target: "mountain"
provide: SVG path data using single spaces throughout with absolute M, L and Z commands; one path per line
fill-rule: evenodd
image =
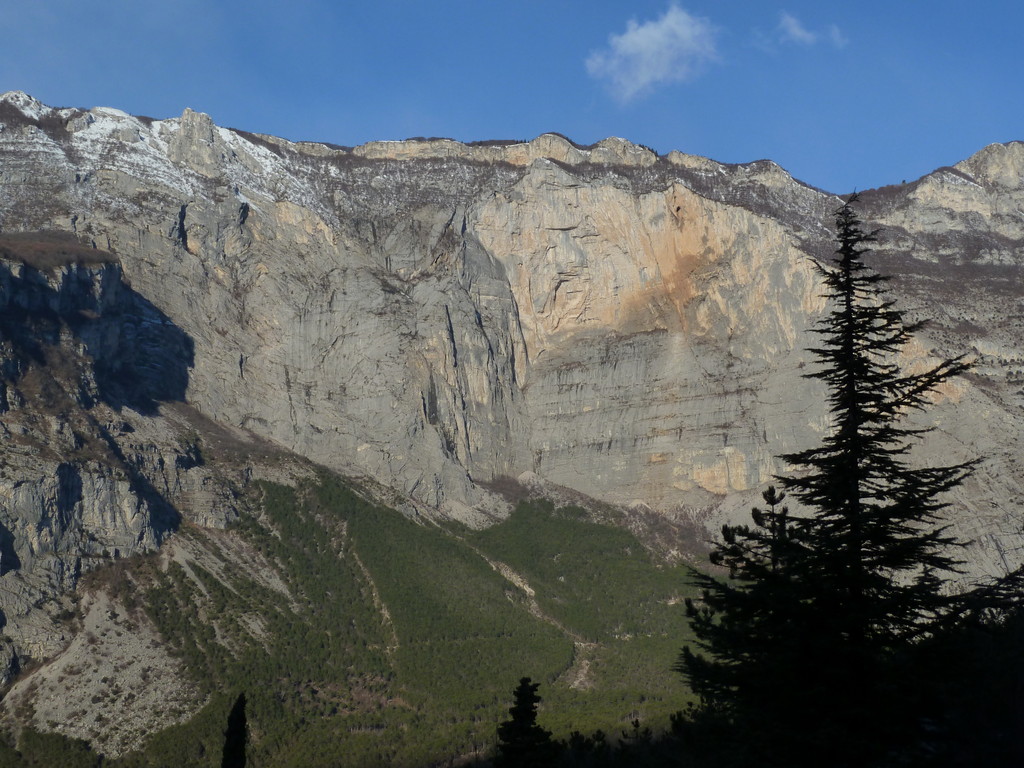
M 251 596 L 251 615 L 217 636 L 240 657 L 271 619 L 257 610 L 274 593 L 298 607 L 302 576 L 287 570 L 308 541 L 273 559 L 261 530 L 284 530 L 266 501 L 299 494 L 283 505 L 333 536 L 366 615 L 350 646 L 390 646 L 378 635 L 390 608 L 380 594 L 387 555 L 362 570 L 351 562 L 373 557 L 348 538 L 362 505 L 397 508 L 422 531 L 439 531 L 474 563 L 467 584 L 506 584 L 550 640 L 552 680 L 567 647 L 577 673 L 592 643 L 604 653 L 618 641 L 612 628 L 583 632 L 596 614 L 580 613 L 577 626 L 552 608 L 580 598 L 562 594 L 545 608 L 526 570 L 558 592 L 541 563 L 520 552 L 517 570 L 496 533 L 516 524 L 509 499 L 544 494 L 579 503 L 596 519 L 629 529 L 664 562 L 699 558 L 701 532 L 743 514 L 782 466 L 775 456 L 813 445 L 827 427 L 820 387 L 806 378 L 808 330 L 824 308 L 815 261 L 829 257 L 836 196 L 802 184 L 769 160 L 733 166 L 675 152 L 664 156 L 617 138 L 585 148 L 553 133 L 526 143 L 415 139 L 350 148 L 280 139 L 217 126 L 204 114 L 157 121 L 111 109 L 53 109 L 18 91 L 0 95 L 0 303 L 3 355 L 0 423 L 6 447 L 0 477 L 0 604 L 6 677 L 18 681 L 5 700 L 10 721 L 92 739 L 112 755 L 127 751 L 158 726 L 191 719 L 213 693 L 185 680 L 196 662 L 155 598 L 160 585 L 211 627 L 217 586 Z M 873 260 L 910 316 L 930 319 L 903 361 L 910 368 L 964 352 L 978 360 L 974 371 L 943 391 L 920 424 L 935 428 L 917 451 L 921 462 L 985 461 L 954 499 L 953 531 L 969 541 L 967 578 L 1020 565 L 1024 383 L 1022 271 L 1024 264 L 1024 143 L 988 146 L 969 159 L 914 181 L 861 194 L 861 214 L 882 232 Z M 138 718 L 134 727 L 90 721 L 89 705 L 62 702 L 59 675 L 89 681 L 76 688 L 103 699 L 119 665 L 119 675 L 150 695 L 147 704 L 113 697 Z M 127 632 L 110 613 L 131 619 L 141 661 L 91 663 L 111 632 Z M 366 700 L 395 701 L 387 660 L 361 657 Z M 338 475 L 358 489 L 346 512 L 316 500 Z M 548 524 L 592 525 L 558 513 Z M 123 604 L 133 592 L 144 596 L 134 614 Z M 203 672 L 216 678 L 234 663 L 226 661 Z

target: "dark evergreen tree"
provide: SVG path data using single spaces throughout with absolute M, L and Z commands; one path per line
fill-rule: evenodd
M 687 600 L 686 607 L 694 633 L 710 657 L 684 648 L 676 669 L 685 675 L 701 704 L 672 724 L 677 736 L 709 765 L 748 765 L 762 760 L 766 754 L 786 752 L 779 744 L 794 730 L 786 720 L 798 712 L 802 697 L 800 686 L 793 686 L 792 673 L 804 664 L 813 636 L 814 613 L 805 609 L 806 589 L 793 579 L 790 564 L 803 553 L 783 495 L 771 486 L 762 494 L 768 508 L 751 510 L 755 526 L 723 526 L 721 542 L 711 554 L 712 563 L 730 569 L 728 581 L 699 573 L 694 577 L 702 588 L 702 601 Z
M 247 727 L 246 708 L 246 699 L 243 692 L 237 698 L 228 716 L 222 760 L 222 768 L 245 768 L 246 760 Z
M 566 742 L 561 744 L 562 756 L 559 765 L 565 768 L 602 768 L 611 764 L 614 754 L 602 730 L 598 730 L 591 736 L 587 736 L 578 731 L 573 731 Z
M 539 684 L 531 682 L 530 677 L 523 677 L 514 692 L 514 705 L 509 709 L 510 719 L 500 724 L 497 731 L 498 739 L 497 750 L 494 761 L 495 768 L 543 768 L 554 764 L 558 751 L 558 746 L 551 738 L 551 733 L 537 724 L 537 706 L 541 699 L 537 692 Z
M 956 541 L 943 525 L 944 495 L 970 473 L 971 463 L 919 469 L 911 466 L 908 455 L 915 441 L 928 431 L 906 425 L 907 413 L 924 407 L 935 388 L 970 367 L 962 358 L 946 360 L 923 372 L 905 373 L 894 359 L 919 326 L 907 324 L 883 291 L 884 279 L 862 261 L 876 235 L 864 230 L 849 201 L 836 212 L 838 248 L 832 265 L 820 267 L 830 307 L 814 330 L 822 342 L 811 350 L 820 366 L 807 376 L 824 381 L 833 428 L 819 447 L 781 456 L 795 471 L 778 481 L 799 504 L 798 514 L 790 514 L 773 488 L 765 496 L 767 510 L 755 510 L 753 526 L 726 526 L 713 560 L 729 568 L 734 582 L 703 576 L 704 604 L 688 606 L 694 630 L 706 655 L 684 649 L 678 665 L 702 700 L 700 716 L 727 719 L 757 752 L 760 763 L 864 766 L 897 754 L 908 755 L 919 741 L 928 697 L 921 680 L 913 678 L 912 651 L 919 640 L 934 635 L 959 615 L 967 601 L 945 589 L 945 580 L 957 570 Z

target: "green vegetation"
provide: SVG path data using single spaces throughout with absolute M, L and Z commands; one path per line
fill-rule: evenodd
M 584 510 L 569 507 L 556 510 L 549 501 L 537 501 L 520 505 L 509 520 L 474 534 L 469 540 L 489 556 L 505 563 L 524 576 L 537 594 L 537 601 L 544 613 L 551 616 L 585 641 L 597 642 L 630 634 L 644 635 L 673 631 L 678 627 L 659 606 L 679 597 L 688 573 L 687 569 L 666 567 L 656 562 L 632 535 L 624 530 L 587 521 Z
M 215 534 L 187 527 L 177 534 L 193 539 L 187 550 L 205 554 L 173 559 L 162 568 L 154 557 L 120 562 L 108 588 L 147 613 L 208 702 L 192 719 L 151 736 L 141 751 L 103 764 L 122 768 L 153 768 L 170 764 L 210 768 L 220 765 L 229 712 L 240 691 L 245 693 L 249 766 L 423 766 L 453 757 L 489 754 L 496 740 L 496 726 L 507 711 L 509 691 L 526 670 L 546 687 L 541 716 L 558 739 L 575 730 L 601 728 L 618 735 L 636 717 L 667 728 L 669 715 L 686 700 L 682 683 L 666 673 L 687 630 L 681 603 L 689 578 L 687 569 L 659 564 L 633 536 L 621 529 L 589 522 L 580 509 L 557 509 L 544 500 L 521 503 L 508 520 L 483 531 L 413 519 L 369 501 L 336 477 L 327 473 L 296 488 L 260 484 L 255 514 L 242 517 L 227 533 Z
M 98 768 L 101 764 L 101 758 L 90 747 L 88 743 L 79 739 L 73 739 L 51 733 L 41 733 L 31 728 L 27 728 L 22 731 L 18 751 L 6 744 L 0 743 L 0 768 L 52 768 L 57 765 L 63 768 Z
M 690 593 L 691 571 L 687 567 L 661 564 L 626 530 L 588 521 L 580 508 L 555 509 L 550 502 L 540 500 L 521 504 L 507 521 L 466 537 L 483 554 L 510 567 L 532 587 L 539 610 L 577 640 L 578 672 L 584 672 L 581 691 L 560 685 L 547 688 L 545 720 L 559 738 L 580 727 L 617 731 L 636 718 L 663 723 L 689 699 L 685 690 L 666 672 L 678 654 L 679 641 L 692 636 L 680 603 Z

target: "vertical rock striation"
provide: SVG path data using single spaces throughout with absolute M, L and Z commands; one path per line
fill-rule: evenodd
M 781 466 L 773 456 L 812 444 L 827 426 L 816 384 L 803 379 L 805 331 L 823 309 L 813 259 L 829 255 L 835 197 L 797 182 L 770 161 L 731 166 L 674 152 L 665 158 L 616 138 L 583 148 L 551 133 L 526 143 L 466 145 L 448 140 L 377 142 L 353 149 L 303 144 L 216 127 L 207 116 L 186 110 L 180 118 L 152 121 L 109 109 L 51 109 L 18 92 L 0 97 L 0 232 L 57 230 L 117 257 L 127 285 L 181 336 L 174 342 L 188 359 L 186 379 L 158 376 L 177 391 L 152 393 L 152 402 L 184 400 L 207 418 L 338 470 L 369 475 L 402 492 L 420 506 L 479 525 L 502 511 L 485 484 L 527 473 L 613 503 L 640 503 L 665 513 L 741 510 Z M 965 162 L 905 186 L 865 194 L 865 212 L 887 230 L 878 258 L 881 269 L 898 274 L 894 287 L 924 315 L 939 318 L 907 365 L 965 351 L 980 355 L 979 376 L 959 383 L 930 417 L 940 430 L 922 457 L 988 455 L 992 474 L 967 489 L 959 526 L 983 543 L 974 556 L 980 570 L 1000 570 L 1018 536 L 1011 501 L 1019 496 L 1020 370 L 1021 172 L 1024 148 L 1014 144 L 989 147 Z M 998 293 L 998 311 L 983 310 L 989 293 Z

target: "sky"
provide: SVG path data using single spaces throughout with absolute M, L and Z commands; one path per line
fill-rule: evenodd
M 964 159 L 990 143 L 1024 139 L 1024 3 L 987 1 L 864 2 L 687 0 L 434 0 L 246 0 L 0 0 L 0 91 L 21 90 L 52 106 L 111 107 L 156 118 L 177 117 L 186 107 L 210 114 L 219 125 L 299 139 L 353 146 L 370 141 L 439 136 L 465 141 L 497 139 L 527 140 L 555 131 L 583 145 L 616 135 L 664 153 L 676 150 L 734 164 L 769 158 L 806 183 L 838 193 L 908 181 Z

